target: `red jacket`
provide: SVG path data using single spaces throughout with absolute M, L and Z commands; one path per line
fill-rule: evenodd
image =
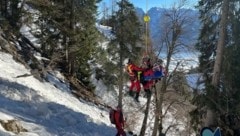
M 145 76 L 153 76 L 154 74 L 154 72 L 152 68 L 149 68 L 147 69 L 143 72 L 144 77 Z

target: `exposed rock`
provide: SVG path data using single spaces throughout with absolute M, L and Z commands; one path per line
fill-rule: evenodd
M 10 131 L 16 134 L 20 133 L 21 132 L 28 132 L 26 129 L 21 126 L 20 122 L 19 122 L 16 120 L 12 120 L 4 121 L 0 120 L 0 124 L 2 125 L 5 130 Z

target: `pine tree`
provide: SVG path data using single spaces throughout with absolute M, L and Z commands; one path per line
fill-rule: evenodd
M 225 50 L 225 55 L 223 63 L 223 82 L 224 86 L 223 95 L 225 97 L 225 101 L 223 101 L 223 105 L 224 105 L 226 110 L 226 114 L 224 114 L 224 118 L 226 122 L 230 122 L 228 123 L 224 123 L 223 125 L 228 127 L 234 134 L 235 135 L 240 135 L 239 129 L 240 129 L 236 124 L 239 124 L 239 120 L 236 118 L 238 118 L 240 114 L 239 109 L 240 104 L 239 101 L 240 95 L 239 88 L 240 90 L 239 80 L 240 74 L 239 76 L 240 68 L 239 54 L 240 48 L 239 49 L 240 40 L 239 42 L 240 34 L 240 30 L 238 26 L 240 22 L 240 17 L 239 12 L 240 14 L 240 8 L 234 5 L 236 4 L 232 3 L 231 3 L 230 7 L 232 7 L 229 9 L 233 9 L 235 10 L 231 10 L 230 17 L 230 24 L 232 32 L 229 36 L 229 41 L 233 42 L 229 43 Z
M 2 15 L 3 19 L 4 17 L 5 23 L 1 23 L 6 33 L 8 38 L 10 37 L 9 33 L 12 33 L 18 37 L 19 35 L 19 30 L 21 26 L 22 23 L 20 19 L 23 15 L 23 6 L 25 2 L 25 0 L 22 1 L 18 0 L 0 0 L 0 18 Z
M 210 86 L 212 77 L 211 77 L 213 69 L 214 62 L 214 58 L 216 55 L 215 48 L 216 50 L 217 39 L 219 35 L 218 34 L 217 28 L 219 25 L 219 17 L 215 10 L 216 6 L 222 1 L 214 1 L 200 0 L 197 8 L 199 9 L 200 13 L 200 18 L 202 25 L 202 27 L 197 45 L 196 46 L 198 50 L 199 50 L 201 54 L 199 58 L 200 65 L 199 67 L 199 71 L 203 73 L 205 79 L 204 83 L 207 89 L 206 90 L 206 98 L 204 94 L 196 95 L 196 98 L 192 101 L 195 101 L 193 103 L 199 106 L 203 106 L 207 104 L 209 108 L 210 107 L 214 107 L 214 105 L 207 99 L 218 96 L 216 93 L 218 92 L 216 91 L 215 91 L 208 86 Z M 203 113 L 207 111 L 202 111 L 202 107 L 198 107 L 196 110 L 191 112 L 192 116 L 196 117 L 195 114 L 199 114 L 199 116 L 201 116 L 199 113 L 205 114 Z M 194 117 L 196 125 L 199 125 L 203 120 Z
M 202 124 L 203 120 L 198 118 L 196 115 L 197 113 L 199 117 L 202 116 L 200 113 L 204 114 L 206 111 L 202 110 L 203 107 L 200 106 L 203 106 L 208 105 L 208 107 L 214 107 L 214 105 L 207 99 L 218 96 L 216 91 L 212 90 L 210 87 L 212 77 L 211 77 L 213 69 L 214 61 L 214 57 L 216 56 L 216 52 L 215 51 L 217 42 L 218 34 L 217 28 L 219 25 L 219 17 L 215 10 L 216 6 L 222 1 L 216 1 L 200 0 L 197 7 L 199 10 L 200 14 L 200 18 L 202 26 L 198 42 L 196 46 L 197 48 L 200 52 L 199 63 L 200 61 L 199 70 L 202 74 L 203 73 L 205 81 L 204 83 L 206 87 L 206 98 L 204 94 L 197 94 L 193 100 L 194 104 L 199 106 L 196 110 L 191 112 L 190 114 L 194 117 L 194 125 L 196 122 L 196 125 Z M 194 129 L 198 129 L 197 127 Z
M 122 46 L 123 52 L 122 51 L 123 57 L 124 58 L 133 58 L 133 60 L 137 60 L 138 57 L 141 52 L 142 46 L 140 46 L 138 45 L 141 39 L 143 33 L 142 32 L 142 28 L 143 28 L 139 21 L 138 17 L 136 15 L 134 7 L 128 0 L 121 0 L 121 1 L 117 3 L 119 7 L 119 9 L 116 13 L 114 25 L 113 32 L 116 36 L 116 41 Z
M 122 97 L 123 81 L 123 59 L 126 58 L 130 58 L 136 61 L 139 57 L 140 52 L 141 54 L 142 47 L 137 45 L 140 43 L 142 34 L 141 26 L 135 12 L 134 6 L 127 0 L 122 0 L 119 2 L 117 2 L 118 7 L 118 11 L 116 11 L 116 15 L 112 16 L 113 22 L 113 33 L 114 33 L 116 37 L 113 41 L 112 39 L 112 44 L 113 48 L 114 48 L 118 49 L 113 52 L 117 52 L 119 56 L 119 69 L 120 67 L 119 74 L 119 105 L 122 105 L 122 100 L 121 102 Z
M 35 8 L 39 9 L 42 14 L 40 14 L 40 19 L 37 23 L 41 26 L 41 32 L 38 36 L 42 39 L 42 50 L 47 52 L 45 56 L 52 59 L 51 64 L 58 64 L 55 66 L 59 67 L 60 66 L 67 75 L 76 77 L 86 84 L 90 84 L 89 77 L 90 79 L 90 68 L 88 62 L 93 56 L 96 43 L 97 45 L 98 32 L 95 26 L 97 8 L 96 3 L 97 5 L 98 0 L 87 0 L 89 1 L 81 0 L 52 0 L 47 2 L 43 0 L 36 0 L 28 2 L 36 7 Z
M 236 52 L 239 51 L 237 46 L 239 37 L 239 29 L 237 29 L 236 24 L 240 17 L 235 13 L 239 13 L 239 7 L 235 5 L 237 5 L 237 1 L 220 0 L 216 1 L 212 1 L 200 0 L 198 7 L 200 11 L 200 18 L 202 21 L 203 26 L 198 42 L 197 47 L 201 53 L 200 59 L 200 70 L 203 74 L 205 79 L 205 93 L 198 94 L 195 96 L 194 103 L 199 107 L 191 113 L 196 124 L 197 125 L 206 125 L 214 128 L 220 126 L 224 130 L 226 130 L 222 132 L 226 135 L 231 135 L 226 131 L 231 131 L 233 135 L 234 127 L 230 125 L 232 123 L 223 123 L 229 121 L 230 115 L 234 115 L 238 116 L 236 110 L 238 104 L 237 99 L 239 98 L 236 90 L 237 86 L 233 85 L 238 79 L 235 72 L 238 72 L 238 61 L 234 58 L 238 56 Z M 207 122 L 203 120 L 205 113 L 210 113 L 209 110 L 214 113 L 214 117 L 207 118 Z M 219 51 L 219 47 L 222 47 L 222 51 Z M 231 6 L 228 11 L 228 6 Z M 239 135 L 234 132 L 234 135 Z M 211 76 L 213 71 L 213 77 Z M 235 104 L 231 104 L 232 101 Z M 221 61 L 221 57 L 223 58 Z M 233 73 L 235 74 L 233 77 Z

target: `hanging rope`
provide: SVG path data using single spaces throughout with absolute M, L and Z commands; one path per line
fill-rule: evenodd
M 149 54 L 148 41 L 148 24 L 150 20 L 150 17 L 148 15 L 148 0 L 146 0 L 146 14 L 145 14 L 143 19 L 145 23 L 145 41 L 146 47 L 145 56 Z

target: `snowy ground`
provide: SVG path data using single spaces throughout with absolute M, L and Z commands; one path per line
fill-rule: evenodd
M 16 78 L 18 76 L 31 73 L 24 66 L 18 63 L 13 60 L 11 55 L 4 53 L 0 52 L 0 121 L 4 121 L 6 122 L 13 119 L 17 120 L 28 132 L 23 132 L 19 134 L 15 134 L 7 131 L 0 125 L 0 135 L 3 136 L 17 135 L 20 136 L 111 136 L 115 135 L 116 131 L 114 127 L 110 123 L 108 117 L 108 112 L 100 109 L 94 106 L 81 102 L 70 94 L 69 91 L 64 91 L 64 85 L 62 82 L 58 82 L 57 78 L 52 77 L 52 83 L 57 84 L 62 87 L 59 89 L 52 84 L 48 82 L 41 82 L 32 76 Z
M 18 63 L 13 60 L 11 55 L 1 52 L 0 53 L 0 104 L 0 122 L 7 122 L 10 120 L 15 120 L 25 128 L 29 132 L 22 132 L 17 134 L 7 131 L 0 125 L 0 136 L 114 136 L 116 133 L 115 127 L 109 123 L 108 112 L 90 104 L 80 101 L 71 95 L 67 84 L 59 80 L 62 77 L 57 74 L 52 74 L 56 76 L 49 75 L 49 80 L 52 82 L 41 82 L 32 76 L 22 77 L 17 77 L 26 74 L 30 74 L 29 70 L 19 63 Z M 135 122 L 134 125 L 127 126 L 127 129 L 133 130 L 135 133 L 139 133 L 140 128 L 143 117 L 143 110 L 142 108 L 147 100 L 142 97 L 140 99 L 140 104 L 138 104 L 129 97 L 123 97 L 125 117 L 127 117 L 129 122 Z M 171 124 L 173 120 L 171 113 L 170 112 L 166 121 L 164 123 L 167 127 L 170 121 Z M 177 136 L 174 131 L 168 133 L 172 136 Z M 148 129 L 146 136 L 150 135 L 150 131 Z M 102 90 L 98 84 L 98 89 Z
M 48 75 L 48 82 L 41 82 L 32 76 L 22 77 L 17 77 L 26 74 L 30 74 L 30 70 L 26 69 L 23 65 L 14 61 L 11 55 L 1 52 L 0 53 L 0 122 L 7 122 L 10 120 L 15 120 L 25 128 L 29 132 L 21 132 L 19 135 L 5 130 L 0 124 L 0 136 L 113 136 L 117 133 L 114 127 L 110 122 L 108 116 L 108 112 L 93 105 L 79 100 L 71 95 L 68 84 L 63 82 L 62 77 L 56 71 Z M 136 124 L 128 127 L 129 129 L 139 133 L 144 111 L 143 108 L 147 99 L 140 97 L 140 104 L 136 104 L 130 97 L 124 97 L 123 102 L 123 106 L 125 115 L 128 119 L 128 122 L 132 121 Z M 105 87 L 101 81 L 97 81 L 92 77 L 93 82 L 96 86 L 96 93 L 102 98 L 104 102 L 112 106 L 116 106 L 117 101 L 115 97 L 113 97 L 112 93 L 106 93 L 104 87 Z M 164 130 L 171 123 L 175 121 L 170 112 L 167 119 L 164 122 Z M 110 29 L 99 25 L 98 28 L 104 30 L 103 32 L 110 36 L 107 38 L 114 38 L 110 33 Z M 179 136 L 173 131 L 167 133 L 172 136 Z M 149 127 L 145 136 L 150 136 Z M 151 122 L 147 125 L 151 126 L 153 122 Z M 180 130 L 185 128 L 179 127 Z

